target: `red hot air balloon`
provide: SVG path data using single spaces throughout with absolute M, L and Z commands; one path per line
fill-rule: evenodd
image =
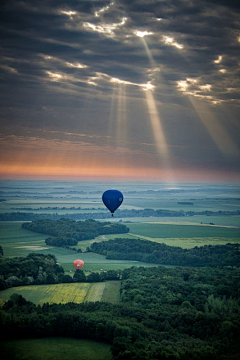
M 82 260 L 76 259 L 78 260 L 75 260 L 73 264 L 74 266 L 77 270 L 82 268 L 84 264 L 84 261 Z

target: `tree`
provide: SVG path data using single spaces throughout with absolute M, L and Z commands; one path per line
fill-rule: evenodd
M 73 279 L 74 282 L 86 282 L 86 277 L 83 271 L 78 269 L 77 269 L 74 274 Z
M 102 279 L 99 273 L 93 272 L 92 273 L 88 275 L 87 280 L 89 282 L 101 282 L 102 280 Z

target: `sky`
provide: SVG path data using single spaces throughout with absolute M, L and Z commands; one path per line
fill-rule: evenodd
M 0 9 L 0 177 L 22 179 L 65 179 L 116 180 L 182 182 L 239 182 L 240 175 L 240 6 L 237 0 L 121 0 L 117 1 L 45 0 L 8 0 L 1 2 Z

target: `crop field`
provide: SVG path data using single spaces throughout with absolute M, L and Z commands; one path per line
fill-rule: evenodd
M 111 302 L 119 302 L 119 292 L 120 282 L 114 281 L 108 281 L 110 282 L 90 283 L 78 283 L 62 284 L 40 285 L 21 286 L 7 289 L 0 292 L 0 304 L 2 304 L 9 299 L 11 295 L 16 293 L 21 295 L 27 300 L 39 305 L 46 303 L 62 303 L 62 304 L 70 302 L 81 303 L 86 301 L 89 302 L 102 301 L 100 300 Z
M 163 243 L 169 246 L 175 246 L 187 249 L 193 248 L 197 246 L 200 247 L 206 245 L 224 245 L 230 242 L 230 240 L 224 240 L 224 238 L 217 238 L 211 237 L 203 238 L 205 237 L 199 238 L 154 238 L 137 235 L 136 236 L 137 239 L 147 240 L 159 243 Z M 233 239 L 232 238 L 231 243 L 240 243 L 240 240 Z
M 239 215 L 227 216 L 210 216 L 212 217 L 205 215 L 194 215 L 196 216 L 176 217 L 133 217 L 126 217 L 121 219 L 127 226 L 131 223 L 147 222 L 169 224 L 169 223 L 173 224 L 180 225 L 184 222 L 188 222 L 189 224 L 198 225 L 203 225 L 201 224 L 210 225 L 208 224 L 213 223 L 216 225 L 223 226 L 240 227 L 240 217 Z M 111 219 L 108 220 L 111 221 Z
M 191 225 L 161 224 L 149 222 L 144 223 L 136 223 L 128 224 L 131 234 L 138 235 L 147 236 L 153 238 L 191 238 L 216 237 L 236 240 L 240 238 L 240 229 L 233 227 L 227 227 L 199 225 Z
M 92 284 L 91 285 L 88 289 L 88 291 L 85 297 L 84 301 L 90 301 L 94 302 L 97 301 L 101 301 L 103 293 L 105 286 L 105 282 L 101 282 Z
M 89 283 L 82 283 L 78 284 L 64 284 L 42 285 L 20 286 L 21 287 L 10 288 L 0 292 L 0 298 L 4 301 L 8 300 L 11 295 L 15 293 L 22 295 L 25 299 L 34 303 L 42 305 L 44 303 L 62 303 L 73 302 L 80 303 L 84 301 L 88 292 L 90 285 Z
M 120 300 L 120 288 L 121 282 L 119 281 L 106 281 L 105 284 L 104 290 L 103 292 L 101 301 L 113 303 L 118 303 Z
M 87 340 L 67 338 L 45 338 L 41 339 L 25 339 L 0 342 L 2 359 L 7 360 L 24 360 L 28 359 L 41 360 L 53 360 L 51 359 L 64 360 L 75 359 L 77 355 L 82 360 L 111 360 L 112 358 L 110 350 L 110 345 L 91 340 Z
M 178 246 L 184 248 L 192 248 L 196 246 L 213 245 L 230 243 L 240 243 L 240 229 L 235 227 L 210 226 L 194 224 L 187 224 L 177 225 L 174 223 L 168 224 L 152 222 L 147 222 L 143 223 L 135 223 L 127 224 L 130 229 L 130 233 L 131 237 L 162 243 L 171 246 Z

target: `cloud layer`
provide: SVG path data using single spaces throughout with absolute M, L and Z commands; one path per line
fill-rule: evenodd
M 200 173 L 204 170 L 232 174 L 235 179 L 238 172 L 239 154 L 240 58 L 240 20 L 238 3 L 234 1 L 148 0 L 124 1 L 66 1 L 46 0 L 41 2 L 32 0 L 19 1 L 11 0 L 1 4 L 0 63 L 1 95 L 1 128 L 2 150 L 1 163 L 8 172 L 14 171 L 10 164 L 26 167 L 29 151 L 38 154 L 36 166 L 46 166 L 46 172 L 56 161 L 62 168 L 67 161 L 91 169 L 91 175 L 97 162 L 107 169 L 118 162 L 119 167 L 148 169 L 161 175 L 161 170 L 183 172 L 192 168 Z

